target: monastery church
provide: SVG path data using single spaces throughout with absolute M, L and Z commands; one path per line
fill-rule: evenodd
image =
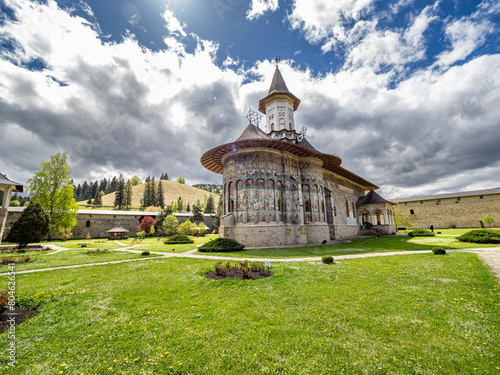
M 301 101 L 289 91 L 277 66 L 267 95 L 259 101 L 259 109 L 266 117 L 266 132 L 262 130 L 251 121 L 238 139 L 233 142 L 218 146 L 204 153 L 200 161 L 204 167 L 223 176 L 223 206 L 224 214 L 221 220 L 220 236 L 232 238 L 249 247 L 258 247 L 309 244 L 355 236 L 364 232 L 369 222 L 377 232 L 384 234 L 396 233 L 391 204 L 375 192 L 378 186 L 341 167 L 342 160 L 337 156 L 323 153 L 314 148 L 302 133 L 296 131 L 294 115 Z

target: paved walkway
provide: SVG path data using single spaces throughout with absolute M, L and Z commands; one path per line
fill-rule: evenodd
M 242 258 L 196 254 L 197 248 L 183 253 L 168 253 L 151 251 L 149 253 L 160 256 L 120 260 L 65 266 L 19 271 L 15 272 L 18 274 L 38 272 L 65 269 L 77 268 L 138 261 L 142 261 L 151 259 L 170 258 L 174 257 L 181 258 L 203 259 L 222 260 L 241 260 Z M 469 252 L 478 254 L 486 264 L 490 265 L 492 273 L 500 280 L 500 247 L 492 247 L 490 248 L 458 249 L 449 249 L 448 252 Z M 409 255 L 416 254 L 431 253 L 431 250 L 423 250 L 419 251 L 400 251 L 394 252 L 372 253 L 333 256 L 337 260 L 400 255 Z M 250 258 L 254 261 L 273 262 L 320 262 L 322 257 L 307 257 L 303 258 Z M 126 248 L 120 248 L 115 250 L 133 253 L 140 253 L 143 251 L 134 249 L 146 245 L 134 245 Z M 50 245 L 52 249 L 57 250 L 53 254 L 67 249 L 54 245 Z M 0 273 L 0 277 L 8 274 L 6 273 Z

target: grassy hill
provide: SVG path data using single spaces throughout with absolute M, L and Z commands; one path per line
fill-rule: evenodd
M 174 181 L 160 180 L 164 192 L 165 204 L 168 205 L 175 201 L 177 201 L 179 197 L 183 197 L 184 203 L 187 207 L 188 202 L 192 206 L 198 199 L 202 204 L 205 196 L 213 196 L 215 208 L 218 202 L 218 195 L 214 194 L 208 192 L 188 185 L 180 184 Z M 143 183 L 132 187 L 133 194 L 132 199 L 132 208 L 139 208 L 141 199 L 142 199 L 146 183 Z M 103 208 L 104 207 L 108 208 L 113 206 L 115 197 L 115 193 L 111 193 L 102 197 Z M 86 206 L 86 201 L 77 202 L 82 206 Z M 158 180 L 155 183 L 155 188 L 158 189 Z

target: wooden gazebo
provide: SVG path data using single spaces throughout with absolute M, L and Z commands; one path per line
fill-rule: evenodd
M 111 239 L 118 240 L 124 239 L 124 238 L 129 232 L 130 231 L 126 229 L 119 225 L 117 225 L 111 229 L 107 231 L 108 235 L 108 239 L 113 240 Z

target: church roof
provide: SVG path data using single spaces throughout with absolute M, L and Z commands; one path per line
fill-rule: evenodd
M 248 124 L 248 125 L 238 139 L 236 139 L 236 142 L 246 140 L 251 140 L 266 139 L 271 140 L 273 139 L 269 136 L 263 131 L 258 127 L 252 124 Z
M 7 178 L 4 174 L 0 173 L 0 185 L 5 185 L 14 186 L 14 187 L 13 191 L 16 192 L 22 193 L 23 191 L 23 185 L 13 181 Z
M 289 93 L 289 91 L 283 78 L 277 66 L 271 83 L 271 85 L 268 94 L 275 93 L 273 92 L 282 93 Z
M 201 158 L 201 164 L 206 168 L 211 171 L 219 174 L 223 174 L 223 167 L 222 158 L 227 154 L 241 149 L 262 147 L 287 152 L 300 157 L 312 157 L 317 158 L 323 161 L 323 168 L 346 178 L 365 187 L 365 190 L 377 189 L 378 186 L 347 170 L 340 166 L 342 161 L 338 156 L 322 153 L 315 149 L 308 141 L 304 139 L 298 144 L 274 139 L 270 137 L 255 125 L 249 124 L 238 139 L 236 141 L 218 146 L 204 153 Z
M 316 149 L 309 143 L 305 137 L 303 137 L 301 141 L 298 142 L 298 144 L 302 146 L 307 148 L 316 153 L 321 153 Z
M 359 198 L 357 204 L 358 205 L 374 204 L 381 203 L 390 203 L 390 202 L 386 200 L 373 190 L 371 190 L 364 196 Z
M 259 111 L 266 114 L 266 108 L 268 101 L 277 96 L 282 95 L 286 95 L 290 99 L 291 99 L 293 103 L 293 108 L 295 112 L 300 104 L 300 99 L 299 99 L 289 91 L 285 82 L 277 66 L 271 83 L 271 85 L 267 96 L 259 101 Z

